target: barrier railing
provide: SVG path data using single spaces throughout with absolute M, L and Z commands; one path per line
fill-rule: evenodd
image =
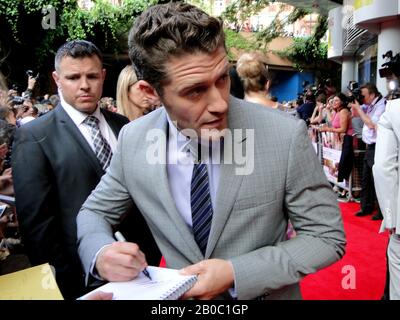
M 308 131 L 313 147 L 320 160 L 321 164 L 329 182 L 347 191 L 347 201 L 354 201 L 360 196 L 355 196 L 355 193 L 359 193 L 361 190 L 361 183 L 363 162 L 365 150 L 354 148 L 354 161 L 349 179 L 338 183 L 338 172 L 340 157 L 341 157 L 344 134 L 340 134 L 332 132 L 321 132 L 318 130 L 318 126 L 311 126 Z M 357 138 L 353 136 L 353 146 L 357 147 Z

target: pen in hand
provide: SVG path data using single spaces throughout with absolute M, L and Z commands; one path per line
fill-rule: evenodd
M 122 242 L 126 242 L 126 240 L 122 234 L 120 233 L 122 232 L 116 231 L 114 235 L 117 240 L 117 241 Z M 152 279 L 147 269 L 146 268 L 142 271 L 145 276 L 151 280 L 152 280 Z

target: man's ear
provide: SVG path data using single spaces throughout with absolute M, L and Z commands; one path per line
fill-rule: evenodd
M 271 81 L 270 80 L 266 80 L 265 87 L 265 89 L 268 93 L 271 85 Z
M 106 74 L 106 69 L 102 69 L 102 74 L 103 82 L 105 80 Z
M 143 80 L 139 80 L 137 86 L 140 91 L 146 96 L 150 99 L 155 100 L 159 99 L 159 96 L 153 86 L 150 85 L 147 81 Z
M 57 86 L 60 88 L 59 82 L 59 78 L 60 78 L 57 72 L 55 71 L 53 71 L 52 74 L 52 76 Z

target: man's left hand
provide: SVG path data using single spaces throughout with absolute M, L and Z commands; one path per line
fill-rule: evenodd
M 218 295 L 233 287 L 234 283 L 234 274 L 233 267 L 230 261 L 219 259 L 210 259 L 208 260 L 204 260 L 196 264 L 187 267 L 181 270 L 181 274 L 188 275 L 197 275 L 197 281 L 195 285 L 180 298 L 183 299 L 193 298 L 203 300 L 209 300 L 214 298 Z

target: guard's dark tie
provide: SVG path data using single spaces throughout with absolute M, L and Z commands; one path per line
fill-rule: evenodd
M 91 136 L 95 149 L 95 153 L 104 171 L 109 166 L 112 155 L 111 147 L 103 136 L 100 131 L 99 124 L 99 120 L 94 116 L 88 116 L 84 121 L 90 128 Z
M 191 183 L 191 202 L 193 230 L 194 237 L 200 249 L 204 255 L 206 251 L 207 243 L 211 225 L 213 211 L 212 207 L 209 184 L 209 179 L 207 169 L 207 165 L 201 162 L 194 164 L 193 173 Z

